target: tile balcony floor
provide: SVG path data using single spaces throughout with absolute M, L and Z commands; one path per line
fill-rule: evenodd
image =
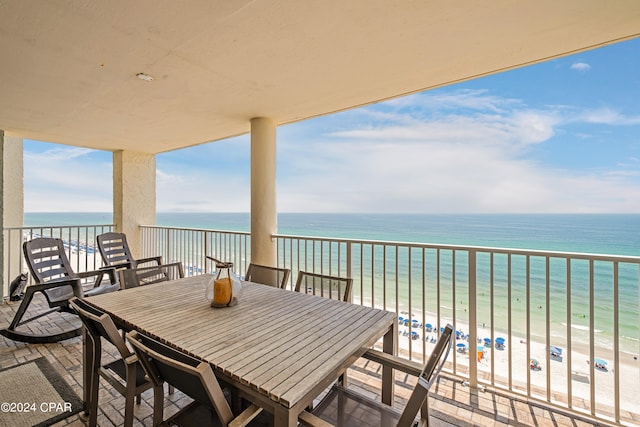
M 429 401 L 432 426 L 498 426 L 502 425 L 519 426 L 605 426 L 609 425 L 532 402 L 528 402 L 521 397 L 493 391 L 472 391 L 459 380 L 448 376 L 444 373 L 430 391 Z M 82 397 L 82 338 L 78 337 L 53 344 L 27 344 L 15 342 L 0 335 L 0 369 L 43 356 L 53 365 L 80 397 Z M 100 381 L 98 422 L 100 426 L 122 426 L 124 410 L 124 398 L 105 382 Z M 380 365 L 361 359 L 348 372 L 349 387 L 358 388 L 361 392 L 377 395 L 380 389 Z M 134 426 L 152 426 L 153 392 L 149 390 L 142 394 L 142 403 L 135 408 Z M 54 314 L 30 323 L 32 329 L 44 328 L 47 322 L 53 322 L 64 327 L 70 324 L 81 324 L 76 316 L 64 314 Z M 173 414 L 190 399 L 176 390 L 174 394 L 165 396 L 165 416 Z M 405 376 L 397 373 L 396 406 L 403 407 L 406 398 L 410 395 L 413 383 L 404 384 Z M 18 306 L 18 302 L 0 303 L 0 329 L 8 326 Z M 54 426 L 85 426 L 79 415 L 74 415 Z M 115 356 L 116 352 L 105 344 L 104 361 Z M 38 296 L 35 303 L 44 309 L 44 298 Z

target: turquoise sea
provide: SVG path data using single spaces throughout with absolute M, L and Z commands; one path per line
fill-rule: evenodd
M 287 234 L 430 243 L 578 252 L 640 256 L 640 214 L 456 214 L 452 215 L 436 214 L 309 214 L 283 213 L 278 216 L 279 233 Z M 157 213 L 157 225 L 239 231 L 250 231 L 250 217 L 248 213 Z M 25 226 L 85 224 L 108 224 L 112 222 L 112 215 L 108 213 L 25 213 Z
M 445 215 L 423 214 L 410 215 L 392 214 L 305 214 L 283 213 L 278 215 L 278 228 L 280 234 L 442 244 L 635 256 L 640 255 L 640 215 L 626 214 L 494 214 Z M 623 347 L 631 352 L 638 353 L 640 321 L 638 311 L 640 304 L 638 271 L 625 268 L 621 272 L 619 325 Z M 157 213 L 157 225 L 236 231 L 249 231 L 250 217 L 248 213 Z M 85 224 L 109 224 L 113 221 L 111 213 L 26 213 L 25 226 Z M 605 287 L 596 287 L 595 326 L 598 332 L 606 331 L 596 337 L 601 345 L 610 344 L 612 293 Z M 572 303 L 571 323 L 576 329 L 576 338 L 588 330 L 588 288 L 577 283 L 572 289 L 571 299 Z M 544 282 L 545 266 L 532 263 L 530 307 L 540 309 L 531 313 L 533 324 L 544 315 L 544 287 L 536 285 Z M 480 304 L 478 315 L 481 324 L 488 315 L 482 307 L 489 307 L 488 271 L 478 271 L 478 284 Z M 561 334 L 566 325 L 567 314 L 563 303 L 557 303 L 551 313 L 552 331 Z M 494 291 L 496 313 L 507 311 L 506 282 L 497 277 Z M 522 287 L 514 286 L 512 290 L 512 309 L 515 331 L 524 320 L 516 305 L 526 296 Z M 551 281 L 551 298 L 564 295 L 564 283 Z M 611 273 L 607 268 L 596 268 L 596 284 L 607 281 Z M 466 304 L 464 289 L 456 290 L 456 311 Z M 557 277 L 563 277 L 563 265 L 550 265 Z M 584 275 L 585 266 L 578 266 L 573 274 Z M 494 323 L 498 324 L 504 320 L 497 317 Z M 487 298 L 486 304 L 482 305 L 482 298 Z

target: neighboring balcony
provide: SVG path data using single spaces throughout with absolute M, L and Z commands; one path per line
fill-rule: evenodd
M 457 330 L 456 351 L 451 353 L 441 385 L 434 389 L 436 414 L 463 411 L 471 424 L 483 425 L 479 417 L 505 424 L 516 422 L 526 425 L 540 425 L 548 412 L 556 421 L 561 418 L 623 425 L 640 425 L 640 329 L 639 310 L 640 257 L 521 250 L 460 246 L 275 235 L 279 266 L 292 269 L 289 289 L 293 287 L 299 269 L 354 278 L 352 302 L 396 312 L 399 320 L 398 354 L 417 361 L 424 361 L 429 354 L 440 327 L 450 321 Z M 249 233 L 150 226 L 142 226 L 142 256 L 161 255 L 165 261 L 182 261 L 187 275 L 212 272 L 214 266 L 204 259 L 206 255 L 233 262 L 237 274 L 243 275 L 251 258 Z M 109 230 L 112 226 L 93 226 L 5 229 L 5 245 L 36 235 L 57 235 L 69 241 L 69 253 L 77 268 L 93 269 L 102 265 L 94 247 L 95 235 Z M 351 370 L 355 385 L 365 388 L 376 381 L 376 368 L 361 361 Z M 14 258 L 5 277 L 17 275 Z

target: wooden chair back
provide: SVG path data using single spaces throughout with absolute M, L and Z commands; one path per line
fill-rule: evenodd
M 375 362 L 391 367 L 409 375 L 418 377 L 417 383 L 403 411 L 399 412 L 396 408 L 384 404 L 378 400 L 357 392 L 340 384 L 335 384 L 330 390 L 314 408 L 311 413 L 304 411 L 299 416 L 301 426 L 322 427 L 329 425 L 345 426 L 398 427 L 415 427 L 418 414 L 422 409 L 419 426 L 429 426 L 429 419 L 428 402 L 427 398 L 429 389 L 436 380 L 453 345 L 453 329 L 452 325 L 447 325 L 443 330 L 426 364 L 422 366 L 412 361 L 375 350 L 371 349 L 366 352 L 364 357 Z
M 139 404 L 141 400 L 140 393 L 152 387 L 152 383 L 145 378 L 143 368 L 133 353 L 126 344 L 123 336 L 121 335 L 111 317 L 107 314 L 89 304 L 84 299 L 72 298 L 69 303 L 79 316 L 85 328 L 89 342 L 85 343 L 85 351 L 90 355 L 87 359 L 90 364 L 87 370 L 90 376 L 89 384 L 89 426 L 97 426 L 99 376 L 105 378 L 113 388 L 125 397 L 125 411 L 124 426 L 129 427 L 133 425 L 134 400 L 136 396 Z M 102 339 L 111 343 L 119 352 L 121 358 L 102 364 Z
M 299 271 L 294 291 L 307 293 L 316 295 L 331 299 L 339 300 L 347 302 L 351 302 L 351 290 L 353 282 L 353 278 L 350 278 L 313 273 L 304 271 Z
M 105 339 L 116 347 L 122 358 L 125 359 L 133 354 L 126 345 L 123 337 L 119 332 L 111 317 L 105 313 L 88 304 L 84 300 L 77 298 L 71 298 L 70 303 L 80 318 L 87 331 L 95 341 L 99 341 L 101 337 Z
M 157 390 L 165 382 L 175 387 L 196 401 L 214 409 L 225 427 L 234 417 L 220 385 L 210 365 L 187 354 L 172 348 L 156 340 L 136 331 L 127 333 L 127 337 L 148 375 Z M 154 425 L 156 425 L 157 418 L 162 416 L 162 408 L 154 408 Z
M 142 267 L 131 269 L 122 269 L 118 271 L 120 278 L 120 282 L 123 289 L 127 289 L 165 281 L 178 279 L 184 277 L 184 271 L 182 262 L 178 262 L 174 263 L 164 264 L 156 266 Z
M 426 404 L 429 389 L 436 380 L 442 369 L 446 361 L 448 355 L 453 345 L 453 325 L 447 324 L 437 341 L 435 346 L 423 370 L 418 378 L 418 381 L 398 422 L 398 426 L 411 426 L 421 408 L 425 408 L 423 416 L 428 422 L 428 410 Z
M 250 263 L 245 276 L 245 280 L 270 286 L 282 288 L 286 287 L 290 274 L 290 270 L 285 268 L 280 268 Z

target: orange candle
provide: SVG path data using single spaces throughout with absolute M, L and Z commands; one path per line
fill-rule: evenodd
M 213 300 L 211 305 L 214 307 L 224 307 L 228 305 L 231 301 L 232 295 L 232 284 L 230 278 L 226 277 L 214 281 L 214 293 Z

